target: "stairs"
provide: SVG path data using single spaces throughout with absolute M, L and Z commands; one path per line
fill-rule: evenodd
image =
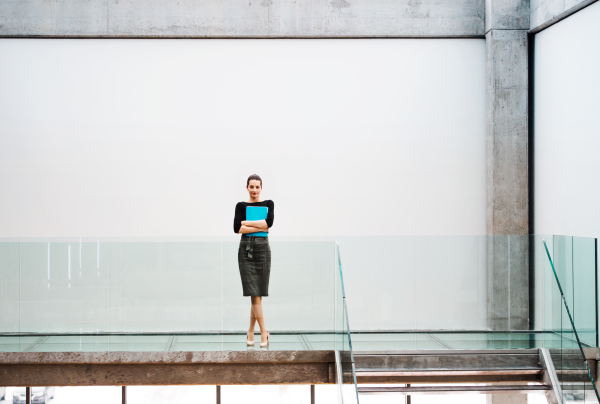
M 410 395 L 415 394 L 445 394 L 471 392 L 489 393 L 514 392 L 530 392 L 539 391 L 553 395 L 553 383 L 549 375 L 552 371 L 546 364 L 543 354 L 549 355 L 547 350 L 533 349 L 519 349 L 517 350 L 468 350 L 418 351 L 370 351 L 354 352 L 355 367 L 359 394 L 375 394 L 390 393 Z M 361 387 L 360 384 L 382 384 L 376 387 Z M 398 387 L 397 384 L 405 384 L 407 387 Z M 396 384 L 396 386 L 386 386 L 386 384 Z

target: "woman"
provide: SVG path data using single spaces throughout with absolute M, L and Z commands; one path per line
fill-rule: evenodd
M 260 196 L 262 189 L 262 180 L 258 175 L 254 174 L 247 179 L 247 190 L 249 194 L 249 202 L 238 202 L 235 209 L 234 232 L 242 235 L 238 255 L 238 261 L 244 296 L 251 296 L 251 306 L 250 325 L 247 335 L 247 346 L 254 346 L 254 331 L 255 323 L 258 322 L 261 333 L 261 347 L 266 347 L 269 343 L 269 334 L 265 326 L 262 305 L 262 297 L 268 295 L 271 260 L 271 254 L 268 237 L 255 236 L 251 233 L 264 232 L 268 233 L 269 229 L 273 224 L 274 216 L 274 204 L 272 200 L 261 201 Z M 266 219 L 260 220 L 246 221 L 246 213 L 247 207 L 257 207 L 268 207 Z

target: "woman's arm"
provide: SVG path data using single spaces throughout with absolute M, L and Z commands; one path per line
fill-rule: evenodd
M 269 228 L 273 226 L 274 218 L 274 203 L 275 202 L 271 201 L 268 211 L 268 214 L 266 220 L 267 225 Z
M 242 220 L 243 208 L 244 208 L 243 204 L 239 203 L 237 204 L 236 204 L 234 220 L 233 227 L 234 233 L 240 233 L 240 228 L 242 224 Z
M 260 229 L 256 227 L 251 227 L 243 225 L 240 228 L 238 233 L 241 234 L 255 233 L 259 231 L 261 231 L 268 232 L 268 228 L 262 229 Z
M 264 220 L 248 221 L 242 221 L 241 224 L 242 225 L 249 227 L 252 227 L 262 229 L 268 229 L 268 226 L 266 220 L 262 219 Z

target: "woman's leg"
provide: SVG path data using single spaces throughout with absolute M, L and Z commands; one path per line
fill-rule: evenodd
M 250 322 L 250 326 L 248 332 L 248 336 L 252 335 L 252 339 L 250 340 L 253 340 L 253 337 L 256 320 L 256 316 L 254 314 L 254 309 L 252 305 L 252 297 L 251 300 L 251 309 Z
M 265 326 L 262 305 L 262 296 L 251 296 L 252 306 L 252 310 L 253 308 L 255 318 L 259 325 L 261 332 L 261 342 L 267 342 L 267 331 Z

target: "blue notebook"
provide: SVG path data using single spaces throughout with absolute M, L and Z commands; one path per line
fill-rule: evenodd
M 254 206 L 246 206 L 246 220 L 249 221 L 262 220 L 267 218 L 268 211 L 268 207 Z M 255 232 L 253 233 L 249 233 L 246 235 L 251 236 L 264 237 L 268 237 L 268 232 Z

